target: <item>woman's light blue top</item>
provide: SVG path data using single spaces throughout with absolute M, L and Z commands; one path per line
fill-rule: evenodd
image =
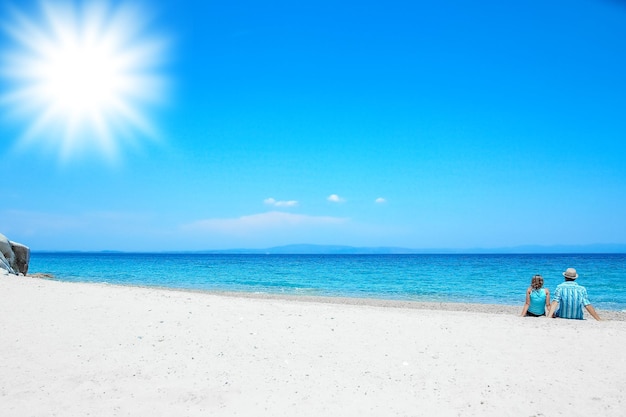
M 528 309 L 531 313 L 538 315 L 545 314 L 546 300 L 546 292 L 545 288 L 542 288 L 538 290 L 531 290 L 530 297 L 530 305 Z

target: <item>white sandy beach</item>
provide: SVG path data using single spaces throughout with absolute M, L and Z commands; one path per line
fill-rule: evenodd
M 371 303 L 335 303 L 273 298 L 251 298 L 168 290 L 59 282 L 33 278 L 0 276 L 0 416 L 382 416 L 530 416 L 583 415 L 622 416 L 626 414 L 626 324 L 621 313 L 599 312 L 612 320 L 600 322 L 518 317 L 520 308 L 457 306 L 467 311 L 410 308 L 399 303 L 388 306 Z

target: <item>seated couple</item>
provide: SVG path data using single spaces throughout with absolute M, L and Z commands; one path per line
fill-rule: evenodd
M 536 317 L 545 316 L 547 310 L 547 317 L 556 317 L 574 319 L 583 319 L 583 306 L 595 320 L 600 320 L 600 318 L 591 304 L 588 298 L 586 288 L 574 282 L 579 276 L 574 268 L 568 268 L 563 274 L 565 281 L 557 286 L 552 301 L 550 299 L 550 293 L 548 289 L 543 287 L 543 279 L 541 275 L 536 275 L 532 278 L 530 287 L 526 290 L 526 302 L 522 312 L 522 316 L 529 316 Z

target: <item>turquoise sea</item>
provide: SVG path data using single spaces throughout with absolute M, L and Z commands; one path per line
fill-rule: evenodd
M 458 302 L 523 305 L 526 290 L 533 275 L 538 273 L 544 276 L 546 287 L 552 290 L 563 280 L 562 273 L 568 267 L 575 267 L 580 275 L 578 283 L 587 287 L 591 303 L 601 309 L 626 311 L 626 254 L 578 254 L 460 255 L 456 254 L 432 255 L 312 255 L 192 254 L 100 253 L 32 253 L 29 273 L 51 273 L 58 280 L 176 288 L 181 289 L 367 298 L 443 302 Z

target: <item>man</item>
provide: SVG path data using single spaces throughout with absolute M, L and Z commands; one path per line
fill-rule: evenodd
M 582 307 L 584 306 L 591 316 L 598 321 L 601 320 L 588 299 L 586 288 L 574 282 L 579 276 L 574 268 L 568 268 L 563 274 L 565 281 L 557 286 L 550 308 L 548 315 L 549 318 L 554 317 L 556 311 L 556 317 L 572 319 L 583 319 L 583 312 Z M 557 305 L 560 307 L 556 310 Z

